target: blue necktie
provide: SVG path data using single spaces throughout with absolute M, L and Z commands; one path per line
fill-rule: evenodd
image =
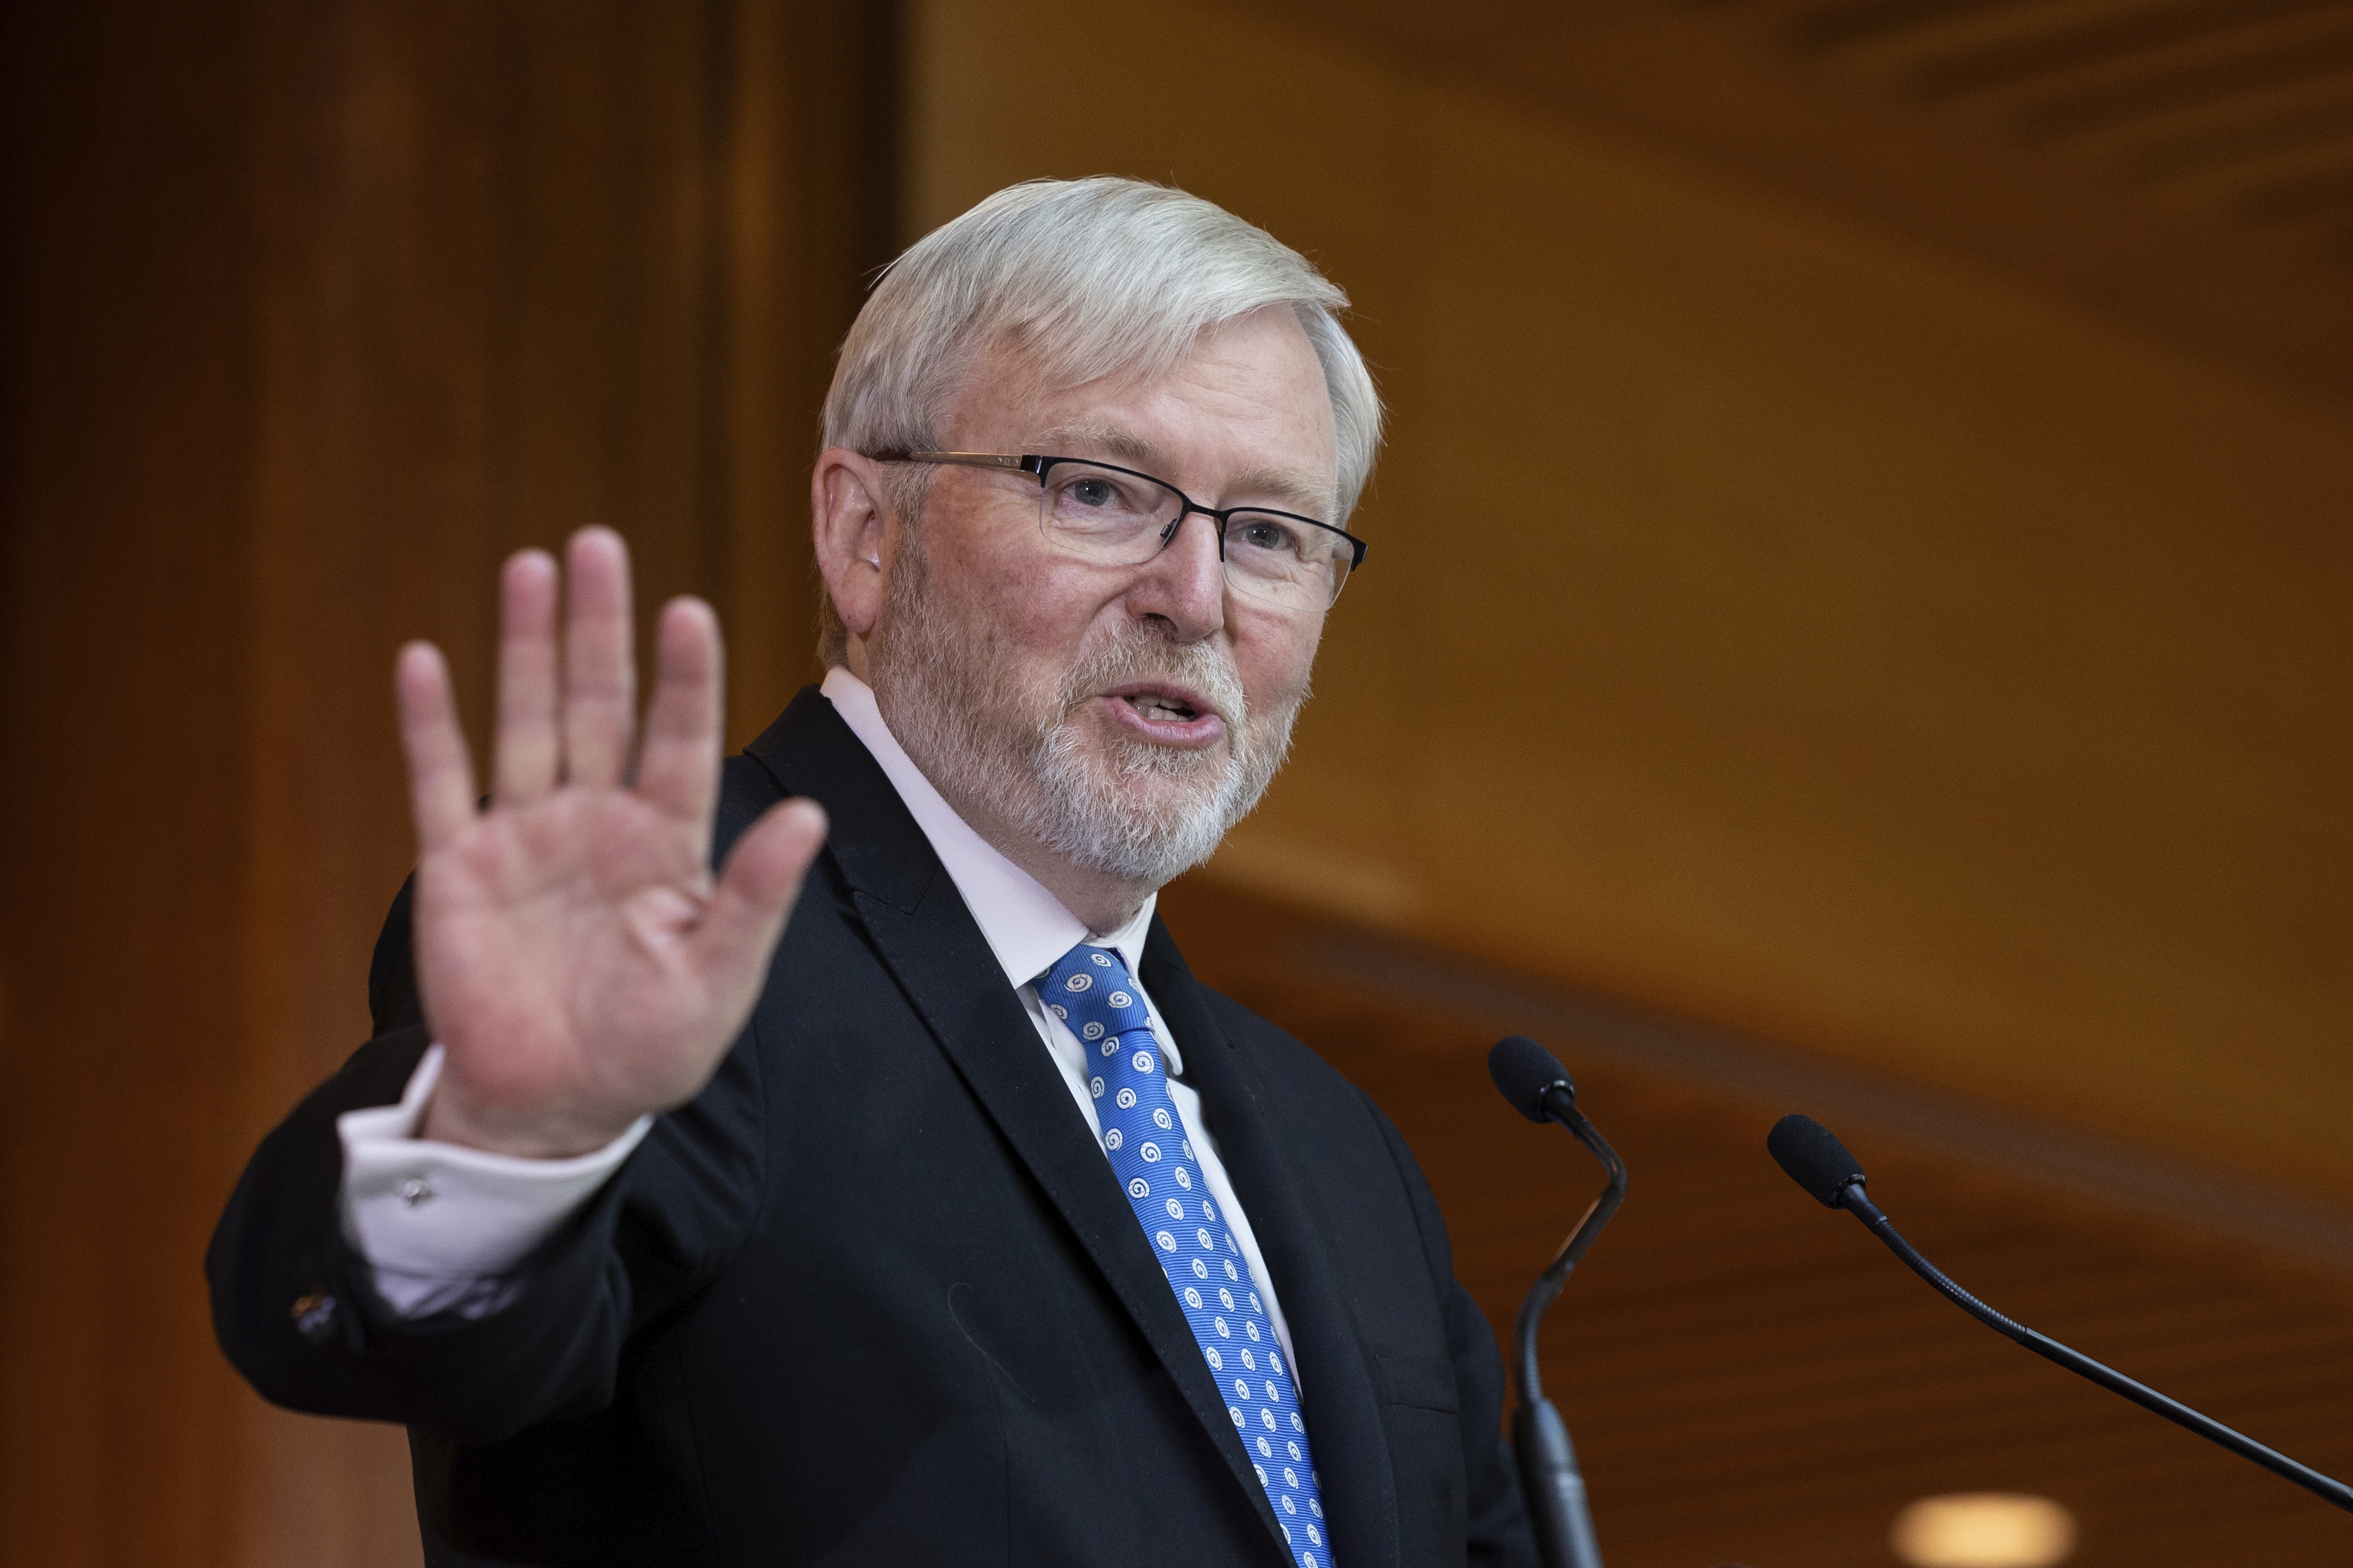
M 1271 1321 L 1235 1242 L 1203 1181 L 1187 1130 L 1169 1094 L 1160 1051 L 1143 997 L 1117 952 L 1081 942 L 1035 982 L 1040 999 L 1085 1045 L 1103 1146 L 1224 1397 L 1299 1568 L 1330 1568 L 1319 1487 L 1303 1417 Z

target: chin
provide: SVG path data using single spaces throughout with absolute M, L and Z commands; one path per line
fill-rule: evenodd
M 1105 745 L 1066 726 L 1051 734 L 1039 754 L 1036 827 L 1045 847 L 1080 866 L 1155 888 L 1210 857 L 1232 825 L 1255 805 L 1272 773 L 1241 765 L 1224 745 L 1206 751 L 1153 745 L 1123 736 Z
M 1024 840 L 1072 865 L 1154 889 L 1212 855 L 1231 826 L 1253 807 L 1287 754 L 1293 721 L 1307 694 L 1303 685 L 1266 711 L 1251 711 L 1229 655 L 1214 647 L 1176 644 L 1142 628 L 1089 653 L 1069 668 L 1017 668 L 994 650 L 988 637 L 965 633 L 950 615 L 933 613 L 920 550 L 892 584 L 892 633 L 871 647 L 877 700 L 900 743 L 956 810 L 1000 847 Z M 1226 720 L 1225 732 L 1208 745 L 1166 745 L 1142 739 L 1090 699 L 1132 679 L 1166 679 L 1205 694 Z

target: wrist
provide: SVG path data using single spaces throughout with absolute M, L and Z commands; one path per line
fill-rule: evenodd
M 521 1109 L 481 1105 L 445 1079 L 433 1089 L 415 1134 L 420 1139 L 513 1158 L 549 1160 L 571 1159 L 598 1152 L 629 1131 L 638 1121 L 638 1115 L 601 1115 L 542 1108 Z

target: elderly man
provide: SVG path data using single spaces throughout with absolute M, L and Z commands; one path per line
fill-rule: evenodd
M 812 487 L 830 671 L 738 759 L 718 761 L 719 636 L 702 605 L 669 605 L 636 769 L 627 563 L 617 538 L 586 530 L 556 563 L 525 552 L 505 567 L 493 793 L 481 809 L 438 654 L 412 646 L 396 670 L 421 860 L 380 942 L 370 986 L 377 1036 L 263 1143 L 222 1221 L 208 1264 L 221 1342 L 263 1394 L 300 1409 L 407 1424 L 428 1561 L 455 1563 L 825 1563 L 1409 1565 L 1533 1558 L 1499 1430 L 1502 1368 L 1416 1164 L 1381 1112 L 1299 1044 L 1194 980 L 1153 910 L 1156 888 L 1209 854 L 1283 759 L 1325 616 L 1366 549 L 1342 529 L 1372 464 L 1379 409 L 1331 284 L 1268 235 L 1182 192 L 1100 179 L 1010 188 L 917 244 L 877 288 L 843 348 Z

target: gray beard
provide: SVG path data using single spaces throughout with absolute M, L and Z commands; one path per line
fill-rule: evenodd
M 891 634 L 871 665 L 877 700 L 901 745 L 947 800 L 977 828 L 1010 833 L 1077 867 L 1155 889 L 1210 857 L 1232 826 L 1254 807 L 1288 755 L 1291 731 L 1305 691 L 1279 710 L 1251 717 L 1229 655 L 1209 644 L 1177 644 L 1145 622 L 1114 643 L 1090 651 L 1060 679 L 1014 675 L 993 638 L 966 647 L 932 605 L 919 542 L 902 553 L 892 587 Z M 1227 753 L 1191 752 L 1122 736 L 1093 748 L 1072 715 L 1095 693 L 1131 681 L 1167 680 L 1202 694 L 1227 721 Z M 1155 788 L 1139 799 L 1133 784 L 1181 780 L 1183 789 Z

